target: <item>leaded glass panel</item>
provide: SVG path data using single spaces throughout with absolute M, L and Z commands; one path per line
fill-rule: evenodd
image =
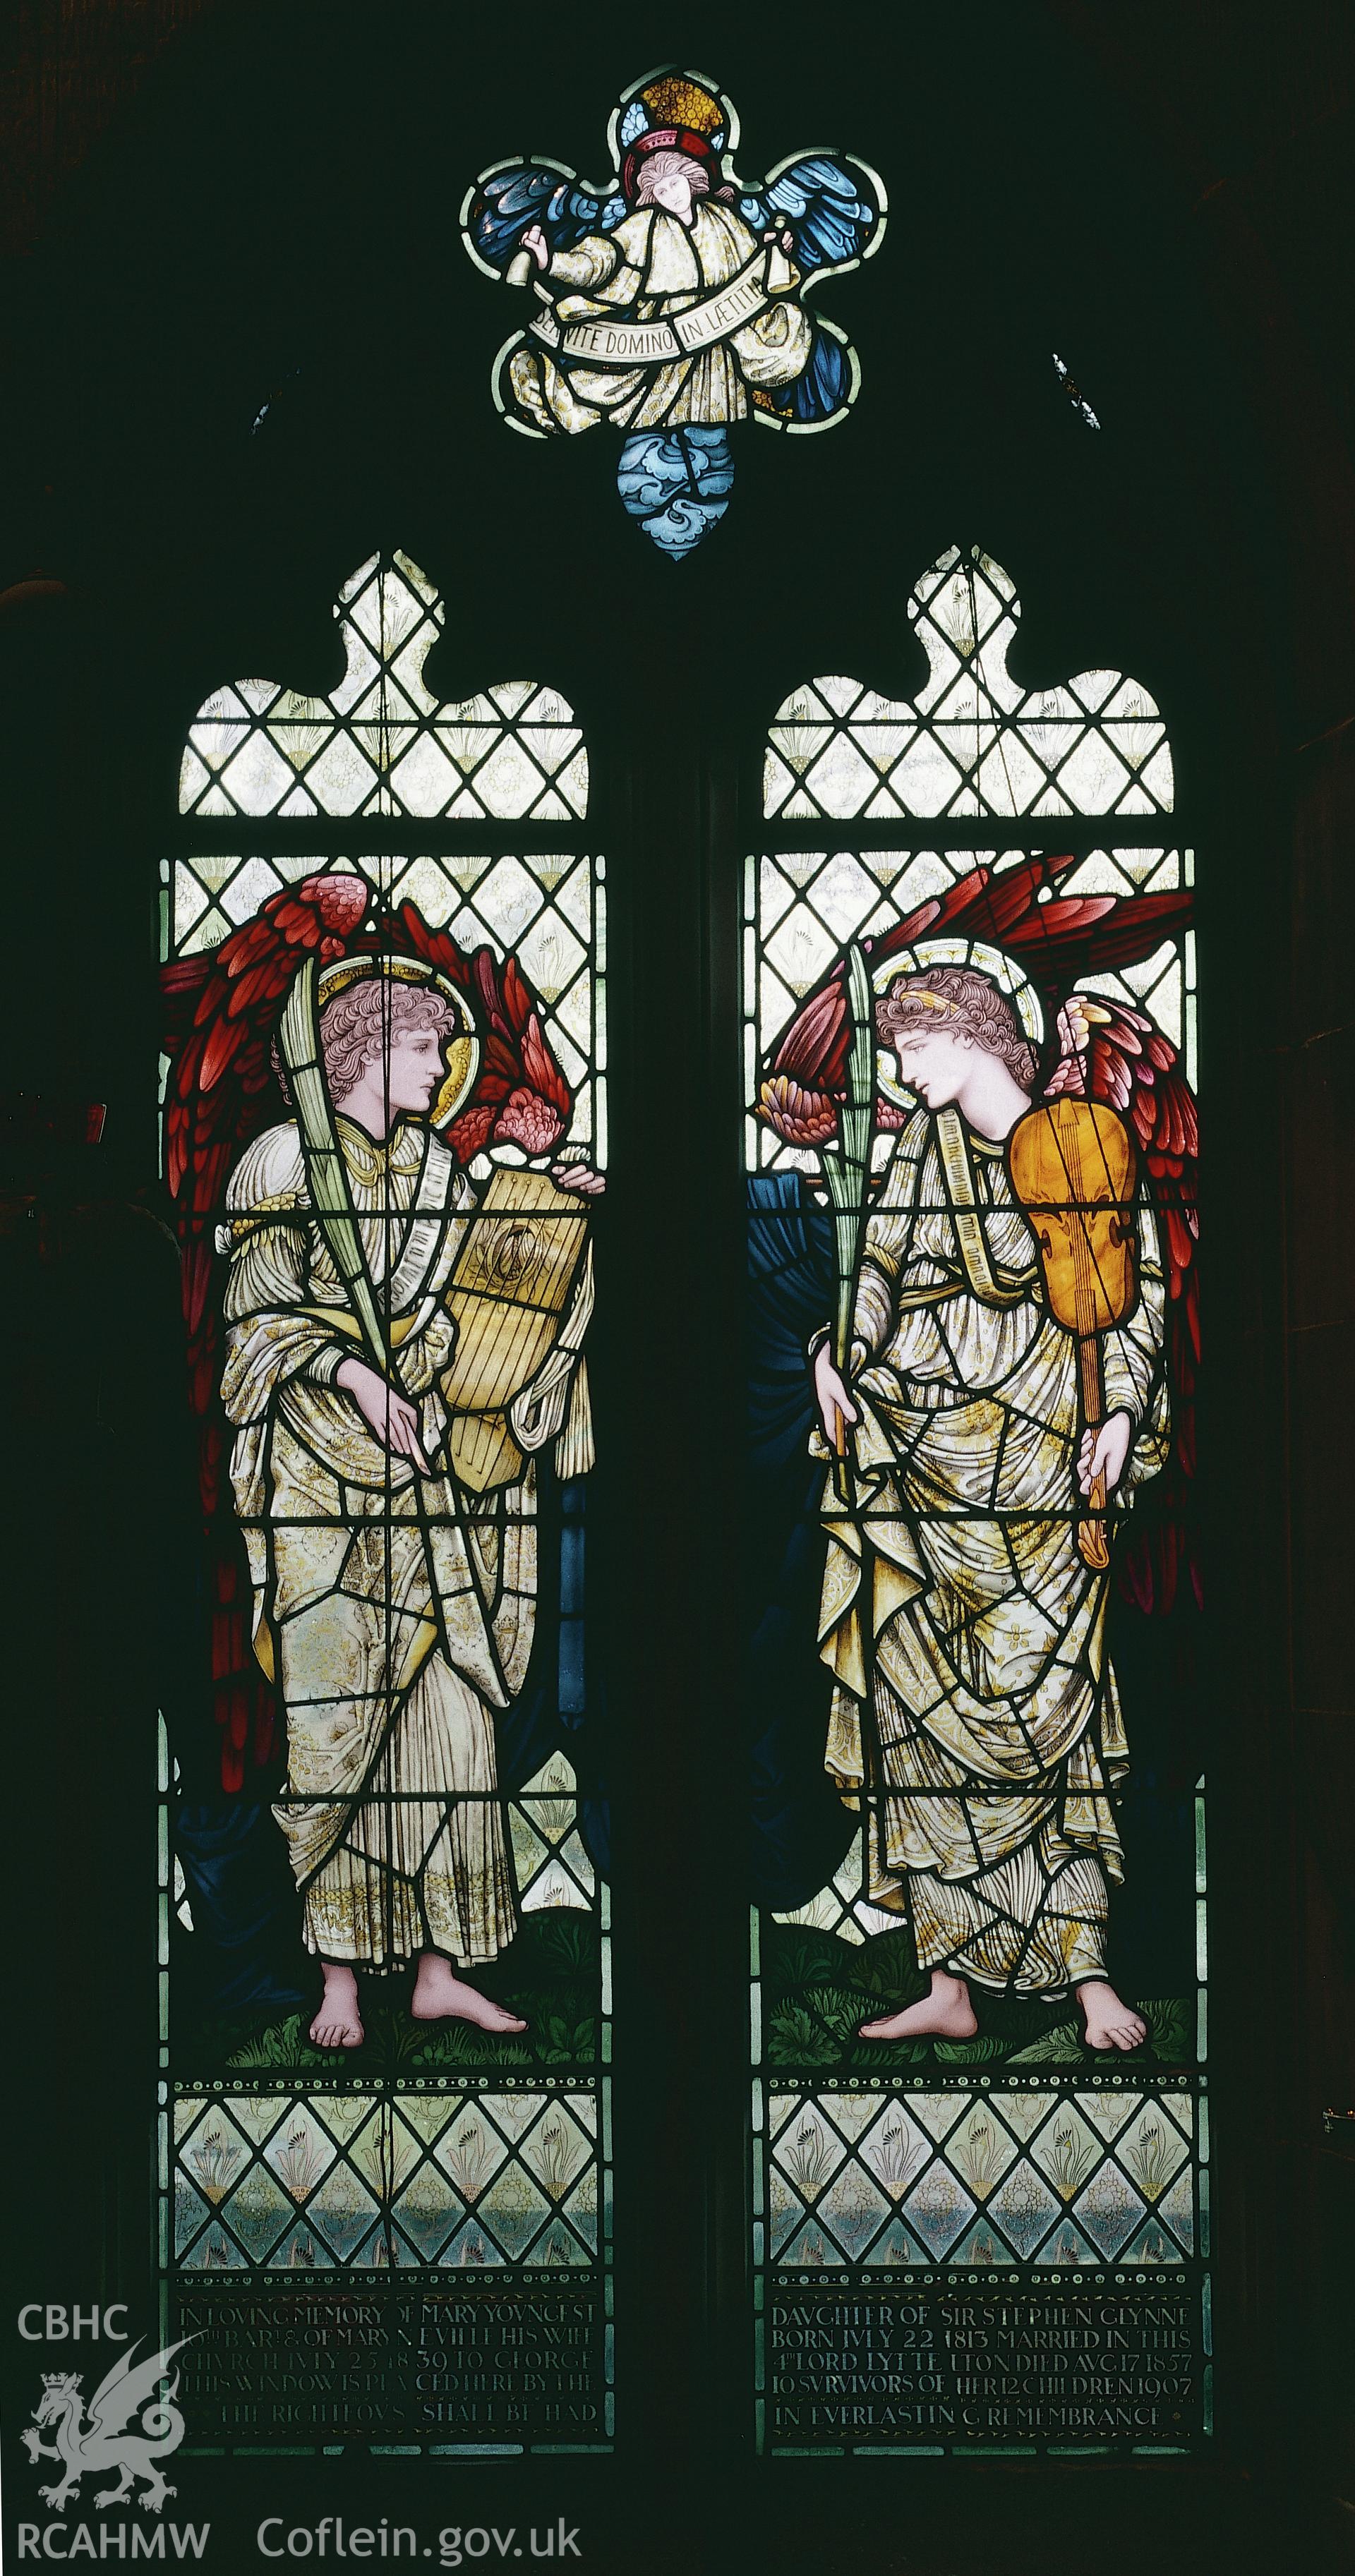
M 164 1165 L 179 1224 L 202 1532 L 202 1660 L 164 1734 L 160 2201 L 166 2340 L 206 2331 L 181 2364 L 191 2447 L 334 2451 L 359 2443 L 465 2454 L 608 2447 L 612 2433 L 609 1834 L 593 1739 L 586 1516 L 594 1447 L 584 1345 L 594 1299 L 591 1233 L 606 1163 L 605 862 L 584 843 L 588 758 L 568 704 L 536 680 L 511 680 L 445 706 L 422 680 L 445 610 L 428 576 L 402 553 L 360 566 L 336 601 L 347 671 L 325 698 L 251 680 L 215 691 L 191 725 L 181 771 L 181 837 L 161 866 L 166 1038 Z M 230 2365 L 264 2335 L 271 2361 L 240 2395 Z M 329 2356 L 322 2385 L 306 2358 L 317 2331 Z M 357 2356 L 346 2373 L 328 2366 L 345 2334 Z
M 1006 668 L 1019 606 L 1011 576 L 978 549 L 949 551 L 919 579 L 908 605 L 930 668 L 915 702 L 886 702 L 845 677 L 807 681 L 776 711 L 765 756 L 766 838 L 744 870 L 744 1010 L 751 1328 L 749 1684 L 756 1740 L 752 2187 L 760 2446 L 774 2452 L 1065 2454 L 1186 2450 L 1211 2430 L 1203 1784 L 1192 1761 L 1193 1413 L 1196 1356 L 1193 858 L 1172 827 L 1172 752 L 1146 688 L 1111 670 L 1024 692 Z M 1057 838 L 1016 835 L 1016 816 L 1058 817 Z
M 437 702 L 426 687 L 423 666 L 445 623 L 445 605 L 416 563 L 398 551 L 392 559 L 373 556 L 344 583 L 335 607 L 345 646 L 345 674 L 330 694 L 310 698 L 269 681 L 248 679 L 212 692 L 191 724 L 180 768 L 179 812 L 200 817 L 362 815 L 563 821 L 583 818 L 588 802 L 588 759 L 571 710 L 557 691 L 523 680 L 501 684 L 461 702 Z

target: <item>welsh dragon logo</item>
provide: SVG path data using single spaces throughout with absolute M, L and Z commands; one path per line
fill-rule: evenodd
M 22 2439 L 34 2466 L 43 2456 L 63 2464 L 60 2479 L 39 2489 L 43 2502 L 62 2512 L 86 2474 L 113 2474 L 117 2482 L 97 2491 L 92 2501 L 99 2510 L 134 2499 L 143 2510 L 158 2513 L 176 2489 L 167 2483 L 157 2462 L 178 2448 L 186 2427 L 176 2403 L 178 2376 L 176 2371 L 163 2398 L 156 2393 L 174 2354 L 193 2337 L 187 2337 L 136 2363 L 137 2344 L 121 2356 L 88 2401 L 83 2397 L 80 2373 L 44 2374 L 42 2395 Z M 40 2431 L 50 2426 L 54 2439 L 44 2442 Z

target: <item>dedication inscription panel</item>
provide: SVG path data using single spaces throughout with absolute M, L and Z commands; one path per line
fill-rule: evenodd
M 758 2093 L 767 2124 L 754 2161 L 759 2284 L 758 2407 L 762 2446 L 787 2453 L 856 2449 L 1022 2452 L 1187 2449 L 1212 2429 L 1207 2196 L 1207 2093 L 1194 2076 L 1055 2077 L 964 2077 L 943 2088 L 924 2077 Z
M 320 2078 L 304 2093 L 223 2082 L 209 2089 L 177 2088 L 166 2122 L 165 2222 L 178 2256 L 166 2281 L 165 2342 L 192 2337 L 178 2362 L 189 2446 L 204 2450 L 331 2448 L 356 2442 L 455 2451 L 609 2447 L 613 2424 L 609 2107 L 606 2078 L 500 2077 L 487 2082 L 410 2078 L 401 2094 L 384 2096 Z
M 603 2303 L 594 2283 L 569 2288 L 472 2278 L 463 2284 L 414 2290 L 376 2283 L 359 2293 L 207 2283 L 177 2301 L 176 2332 L 202 2338 L 183 2358 L 181 2389 L 192 2442 L 330 2446 L 363 2439 L 441 2449 L 589 2447 L 602 2436 L 608 2408 Z

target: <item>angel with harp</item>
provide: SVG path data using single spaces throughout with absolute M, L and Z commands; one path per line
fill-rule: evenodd
M 1181 1560 L 1180 1514 L 1193 1464 L 1197 1113 L 1174 1046 L 1143 1014 L 1074 984 L 1148 955 L 1189 917 L 1188 893 L 1059 896 L 1072 861 L 1030 860 L 1000 873 L 981 867 L 869 944 L 879 1054 L 876 1126 L 891 1138 L 887 1165 L 863 1226 L 845 1356 L 824 1328 L 810 1350 L 827 1476 L 820 1651 L 834 1678 L 825 1767 L 847 1802 L 865 1810 L 869 1902 L 908 1920 L 926 1995 L 863 2026 L 878 2041 L 969 2037 L 978 2029 L 970 1989 L 1078 1996 L 1089 2047 L 1133 2050 L 1146 2029 L 1107 1977 L 1108 1884 L 1124 1876 L 1116 1809 L 1129 1751 L 1104 1631 L 1111 1560 L 1106 1528 L 1137 1504 L 1122 1576 L 1144 1606 L 1171 1606 Z M 830 1149 L 848 1108 L 852 1026 L 845 964 L 839 963 L 786 1030 L 761 1091 L 760 1116 L 789 1144 Z M 1155 1516 L 1136 1499 L 1155 1484 L 1163 1498 Z
M 322 1967 L 324 1994 L 310 2031 L 317 2046 L 352 2049 L 364 2038 L 356 1971 L 418 1964 L 410 2008 L 417 2019 L 462 2018 L 495 2033 L 524 2027 L 461 1973 L 496 1957 L 516 1930 L 515 1894 L 497 1778 L 495 1724 L 523 1686 L 536 1621 L 535 1457 L 552 1440 L 564 1473 L 583 1473 L 593 1453 L 582 1340 L 593 1302 L 585 1199 L 602 1185 L 585 1166 L 497 1170 L 482 1194 L 466 1168 L 486 1145 L 509 1143 L 539 1162 L 567 1131 L 573 1101 L 515 960 L 462 952 L 406 902 L 390 922 L 364 929 L 369 891 L 358 878 L 328 873 L 278 895 L 218 949 L 164 969 L 173 1077 L 167 1123 L 168 1176 L 180 1224 L 205 1511 L 219 1561 L 213 1637 L 226 1785 L 240 1784 L 250 1724 L 269 1726 L 270 1702 L 244 1676 L 230 1539 L 217 1520 L 222 1444 L 249 1571 L 251 1656 L 282 1706 L 288 1774 L 275 1809 L 303 1902 L 303 1939 Z
M 727 428 L 753 414 L 779 427 L 819 428 L 841 417 L 855 392 L 855 359 L 839 333 L 804 307 L 804 291 L 815 280 L 870 255 L 883 232 L 884 195 L 876 176 L 850 157 L 818 152 L 793 159 L 757 188 L 736 180 L 729 158 L 737 127 L 729 103 L 698 73 L 671 71 L 651 76 L 628 93 L 612 121 L 613 180 L 596 191 L 544 161 L 519 162 L 484 174 L 469 193 L 462 224 L 469 253 L 491 274 L 535 290 L 541 310 L 502 354 L 495 392 L 508 418 L 535 435 L 576 434 L 608 421 L 627 433 L 617 478 L 625 506 L 670 557 L 689 552 L 725 510 L 733 472 Z

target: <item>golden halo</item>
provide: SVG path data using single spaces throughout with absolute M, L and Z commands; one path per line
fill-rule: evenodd
M 908 950 L 894 953 L 873 970 L 872 981 L 876 994 L 882 996 L 897 982 L 940 966 L 967 967 L 988 977 L 1014 1007 L 1026 1038 L 1038 1051 L 1044 1040 L 1044 1015 L 1037 993 L 1019 966 L 1005 953 L 983 942 L 959 936 L 942 936 L 921 940 Z M 900 1082 L 892 1069 L 895 1057 L 890 1049 L 877 1045 L 877 1082 L 880 1092 L 897 1106 L 911 1110 L 917 1106 L 917 1094 Z
M 481 1045 L 465 995 L 427 961 L 377 952 L 334 961 L 320 971 L 316 991 L 317 1012 L 359 980 L 379 973 L 397 982 L 434 988 L 453 1008 L 460 1033 L 449 1038 L 443 1051 L 447 1068 L 445 1080 L 428 1113 L 430 1124 L 440 1128 L 456 1115 L 472 1089 L 480 1067 Z
M 707 140 L 726 125 L 725 109 L 718 95 L 696 76 L 680 72 L 664 73 L 643 86 L 638 93 L 655 128 L 681 127 L 700 135 Z

